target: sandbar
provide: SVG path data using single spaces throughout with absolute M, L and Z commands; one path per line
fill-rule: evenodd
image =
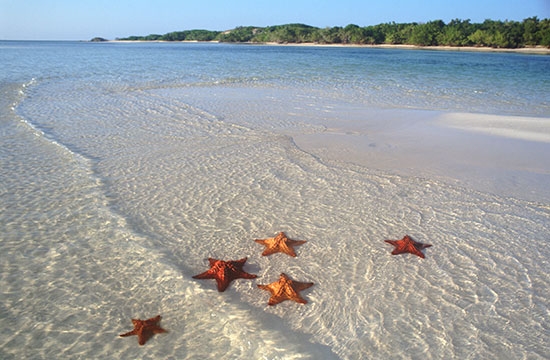
M 293 135 L 297 146 L 327 162 L 347 162 L 373 169 L 405 176 L 413 176 L 429 179 L 435 179 L 476 190 L 531 201 L 550 202 L 550 118 L 541 118 L 460 113 L 444 113 L 429 111 L 393 110 L 368 111 L 357 109 L 346 114 L 347 121 L 327 123 L 325 132 Z
M 439 119 L 441 124 L 458 129 L 483 133 L 490 135 L 533 141 L 550 143 L 550 119 L 546 118 L 511 116 L 504 116 L 484 114 L 458 113 L 450 113 L 442 115 Z

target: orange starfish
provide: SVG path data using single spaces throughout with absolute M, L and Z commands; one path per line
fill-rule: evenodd
M 226 261 L 209 258 L 210 269 L 200 274 L 193 276 L 196 279 L 215 279 L 217 282 L 217 287 L 219 292 L 223 292 L 229 285 L 231 281 L 239 278 L 250 279 L 256 278 L 257 275 L 247 273 L 242 269 L 247 259 L 246 257 L 242 259 L 234 261 Z
M 279 232 L 277 236 L 273 238 L 263 239 L 256 239 L 255 242 L 263 244 L 266 248 L 262 254 L 264 256 L 270 255 L 278 252 L 282 252 L 287 254 L 293 257 L 296 257 L 296 254 L 294 250 L 293 246 L 303 244 L 308 241 L 302 240 L 292 240 L 288 238 L 284 232 Z
M 420 243 L 415 241 L 406 234 L 403 239 L 399 240 L 383 240 L 386 242 L 392 244 L 395 248 L 391 254 L 394 255 L 405 253 L 410 253 L 418 256 L 422 258 L 425 258 L 424 254 L 420 251 L 426 248 L 430 247 L 433 245 Z
M 314 283 L 308 283 L 293 281 L 285 274 L 281 272 L 279 280 L 268 285 L 257 285 L 260 289 L 269 291 L 272 295 L 268 301 L 268 305 L 274 305 L 286 300 L 291 300 L 295 301 L 299 303 L 305 304 L 308 302 L 300 296 L 299 292 L 308 288 L 314 285 Z
M 161 318 L 159 314 L 156 317 L 146 320 L 132 319 L 132 322 L 135 328 L 131 331 L 120 335 L 120 337 L 124 337 L 134 335 L 138 335 L 138 341 L 139 345 L 144 345 L 147 340 L 154 334 L 168 332 L 157 325 Z

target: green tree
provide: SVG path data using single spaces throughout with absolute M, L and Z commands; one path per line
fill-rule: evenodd
M 142 38 L 141 40 L 151 41 L 155 41 L 162 40 L 162 35 L 156 34 L 151 34 Z
M 181 41 L 185 40 L 185 33 L 183 32 L 171 32 L 162 36 L 162 40 L 169 41 Z
M 350 24 L 345 27 L 328 27 L 323 29 L 302 24 L 291 24 L 272 26 L 263 28 L 257 27 L 238 27 L 230 31 L 222 32 L 203 30 L 191 30 L 172 32 L 162 35 L 153 34 L 146 36 L 131 36 L 123 40 L 162 40 L 171 41 L 192 40 L 205 41 L 216 40 L 230 42 L 263 42 L 296 43 L 311 42 L 331 44 L 341 43 L 348 44 L 405 44 L 431 46 L 443 45 L 460 46 L 470 45 L 509 48 L 540 45 L 550 47 L 550 19 L 539 20 L 536 16 L 519 21 L 496 21 L 487 19 L 482 23 L 473 24 L 468 20 L 455 19 L 446 24 L 439 20 L 429 22 L 424 24 L 412 23 L 386 23 L 373 26 L 361 27 L 355 24 Z
M 544 19 L 539 22 L 539 23 L 538 37 L 541 41 L 537 44 L 543 46 L 550 48 L 550 19 Z
M 186 40 L 203 41 L 211 41 L 215 39 L 219 34 L 221 32 L 217 31 L 213 31 L 196 29 L 195 30 L 191 30 L 187 31 L 185 36 Z
M 218 34 L 220 35 L 216 38 L 222 42 L 247 42 L 251 41 L 254 35 L 254 27 L 237 27 L 235 29 Z
M 502 31 L 507 43 L 506 47 L 511 48 L 516 48 L 525 46 L 524 37 L 524 23 L 516 21 L 506 21 L 504 24 L 504 28 Z
M 488 33 L 484 30 L 480 29 L 477 29 L 474 33 L 469 36 L 468 35 L 468 39 L 473 45 L 478 46 L 488 46 L 491 41 L 489 38 L 490 37 Z
M 384 35 L 385 33 L 384 39 L 385 38 L 384 42 L 390 44 L 411 44 L 410 40 L 412 36 L 414 30 L 418 24 L 416 23 L 402 23 L 400 24 L 392 23 L 390 24 L 386 24 L 382 27 Z
M 438 45 L 438 39 L 445 25 L 442 20 L 435 20 L 437 21 L 432 21 L 425 24 L 420 24 L 414 27 L 410 40 L 412 44 L 416 45 L 425 46 L 433 46 Z
M 322 29 L 320 32 L 320 43 L 329 44 L 334 44 L 339 43 L 341 42 L 340 33 L 341 27 L 329 27 Z
M 398 26 L 399 25 L 394 22 L 390 23 L 385 23 L 374 26 L 375 30 L 375 34 L 376 32 L 382 36 L 379 36 L 378 40 L 381 40 L 380 43 L 384 43 L 395 44 L 396 37 L 395 35 L 398 31 Z
M 364 39 L 357 43 L 366 44 L 371 44 L 371 45 L 384 43 L 386 39 L 386 35 L 383 26 L 370 26 L 362 29 L 362 36 Z
M 341 38 L 341 42 L 345 44 L 352 43 L 356 43 L 361 40 L 362 34 L 360 34 L 361 28 L 357 25 L 353 24 L 349 24 L 344 28 L 342 29 L 340 37 Z
M 457 46 L 465 46 L 470 44 L 470 40 L 468 38 L 473 32 L 473 28 L 471 24 L 469 19 L 464 21 L 457 19 L 451 21 L 443 28 L 441 33 L 438 38 L 438 42 L 440 45 Z

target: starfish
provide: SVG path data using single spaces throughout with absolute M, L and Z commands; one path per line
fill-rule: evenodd
M 229 285 L 231 281 L 239 278 L 250 279 L 256 278 L 257 275 L 246 273 L 248 272 L 243 271 L 243 267 L 247 259 L 246 257 L 242 259 L 233 261 L 226 261 L 209 258 L 210 269 L 200 274 L 193 276 L 196 279 L 215 279 L 217 282 L 217 287 L 219 292 L 223 292 Z
M 302 240 L 292 240 L 288 238 L 284 232 L 279 232 L 276 237 L 272 238 L 264 239 L 256 239 L 255 242 L 262 244 L 266 247 L 262 255 L 265 256 L 273 254 L 278 252 L 282 252 L 287 254 L 293 257 L 297 257 L 293 247 L 295 245 L 299 245 L 303 244 L 308 241 Z
M 274 305 L 286 300 L 292 300 L 299 303 L 305 304 L 308 302 L 300 296 L 299 292 L 308 288 L 314 285 L 314 283 L 308 283 L 293 281 L 285 274 L 281 272 L 279 280 L 268 285 L 257 285 L 260 289 L 269 291 L 272 295 L 268 301 L 268 305 Z
M 399 240 L 383 240 L 386 242 L 391 244 L 396 247 L 391 254 L 394 255 L 405 253 L 410 253 L 418 256 L 422 258 L 425 258 L 424 254 L 420 251 L 426 248 L 430 247 L 433 245 L 420 243 L 415 241 L 406 234 L 403 239 Z
M 138 335 L 138 341 L 139 345 L 144 345 L 147 340 L 154 334 L 168 332 L 157 325 L 161 318 L 159 314 L 156 317 L 146 320 L 132 319 L 132 322 L 135 328 L 131 331 L 120 335 L 120 337 L 124 337 L 134 335 Z

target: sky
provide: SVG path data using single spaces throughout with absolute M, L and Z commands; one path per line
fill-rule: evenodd
M 163 34 L 173 31 L 197 29 L 218 30 L 228 30 L 240 26 L 264 26 L 299 23 L 320 27 L 344 26 L 351 24 L 366 26 L 389 22 L 424 22 L 441 19 L 446 23 L 454 19 L 469 20 L 478 24 L 486 19 L 499 20 L 522 20 L 536 15 L 539 19 L 550 18 L 550 0 L 335 0 L 331 1 L 315 0 L 148 0 L 0 0 L 0 40 L 88 40 L 94 37 L 113 39 L 136 35 Z

